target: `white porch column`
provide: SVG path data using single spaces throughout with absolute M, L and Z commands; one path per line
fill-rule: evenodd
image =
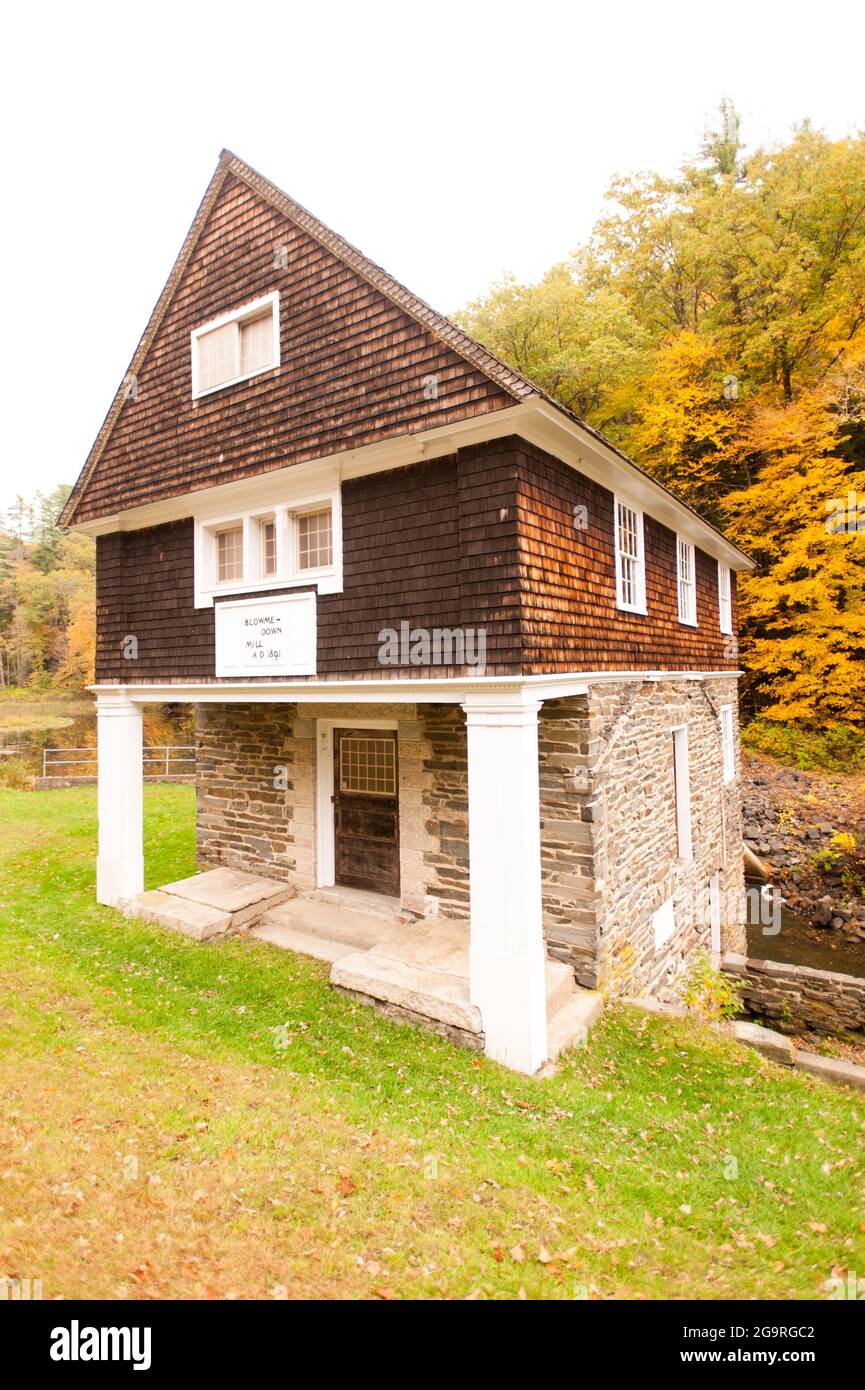
M 545 955 L 542 930 L 538 740 L 538 701 L 521 695 L 499 697 L 477 693 L 463 703 L 467 721 L 470 883 L 470 997 L 482 1014 L 487 1055 L 511 1067 L 532 1074 L 547 1058 Z
M 98 826 L 97 901 L 112 906 L 120 899 L 133 896 L 143 890 L 143 808 L 142 709 L 130 700 L 125 692 L 113 690 L 97 693 L 98 773 Z

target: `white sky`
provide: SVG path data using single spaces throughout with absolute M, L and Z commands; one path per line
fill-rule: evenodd
M 6 6 L 0 102 L 5 142 L 4 210 L 1 220 L 4 326 L 0 359 L 4 420 L 0 502 L 77 477 L 224 145 L 236 152 L 437 308 L 451 313 L 506 271 L 534 279 L 588 236 L 612 175 L 651 167 L 670 173 L 696 147 L 721 95 L 735 100 L 749 145 L 784 137 L 794 122 L 807 116 L 834 137 L 865 127 L 862 78 L 865 7 L 858 3 L 746 0 L 597 4 L 513 3 L 509 0 L 290 3 L 161 1 L 101 5 L 78 0 L 74 3 Z

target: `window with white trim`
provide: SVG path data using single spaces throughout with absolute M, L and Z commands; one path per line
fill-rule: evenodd
M 243 578 L 243 526 L 233 526 L 216 531 L 217 582 L 221 584 Z
M 672 729 L 674 786 L 678 858 L 683 861 L 689 861 L 692 857 L 692 840 L 688 733 L 686 725 Z
M 329 567 L 332 563 L 332 511 L 328 508 L 299 515 L 296 520 L 297 536 L 298 569 L 306 571 Z
M 733 705 L 720 706 L 719 714 L 723 773 L 723 783 L 730 783 L 735 778 L 735 752 L 733 710 Z
M 678 616 L 680 623 L 697 627 L 695 546 L 677 535 L 677 576 L 678 598 Z
M 266 518 L 261 521 L 262 577 L 272 576 L 276 574 L 276 525 L 275 520 Z
M 279 365 L 279 295 L 276 291 L 194 329 L 191 338 L 192 395 L 195 399 L 238 382 L 246 380 Z
M 718 588 L 719 620 L 720 632 L 729 635 L 733 633 L 731 587 L 731 572 L 729 567 L 718 562 Z
M 259 484 L 245 490 L 248 506 L 232 513 L 215 515 L 205 514 L 195 517 L 195 602 L 197 607 L 211 606 L 216 595 L 270 592 L 292 587 L 314 585 L 319 592 L 339 592 L 342 588 L 341 501 L 338 482 L 335 477 L 317 492 L 297 490 L 297 497 L 286 496 L 286 483 L 281 484 L 281 496 L 271 481 L 269 489 Z M 279 495 L 279 502 L 249 507 L 248 496 L 260 495 L 264 503 Z
M 643 531 L 643 514 L 615 498 L 615 549 L 617 604 L 620 609 L 642 613 L 646 612 L 644 542 Z

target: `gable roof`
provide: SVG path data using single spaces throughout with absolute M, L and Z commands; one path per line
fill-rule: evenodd
M 537 386 L 413 293 L 232 152 L 224 149 L 168 278 L 77 481 L 58 520 L 60 525 L 70 525 L 85 491 L 112 434 L 127 397 L 129 380 L 138 374 L 159 329 L 204 228 L 228 176 L 233 174 L 308 234 L 442 342 L 517 402 L 543 394 Z
M 234 177 L 307 235 L 458 358 L 512 403 L 544 402 L 583 431 L 649 484 L 653 491 L 688 512 L 705 528 L 723 539 L 725 546 L 737 551 L 749 569 L 753 563 L 719 531 L 593 427 L 587 424 L 530 380 L 413 293 L 232 152 L 224 149 L 171 271 L 77 481 L 58 520 L 60 525 L 71 525 L 113 435 L 129 393 L 129 380 L 139 375 L 227 181 Z M 496 409 L 494 402 L 484 404 L 486 410 Z

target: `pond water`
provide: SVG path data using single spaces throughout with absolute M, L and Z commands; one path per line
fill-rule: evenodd
M 50 726 L 41 728 L 38 708 L 33 709 L 34 726 L 0 728 L 0 759 L 10 758 L 24 763 L 28 772 L 42 776 L 44 750 L 92 750 L 94 760 L 97 741 L 96 712 L 69 718 L 49 712 L 42 716 Z M 172 705 L 146 709 L 144 716 L 144 742 L 147 747 L 194 744 L 194 717 L 190 706 Z M 86 752 L 69 753 L 70 758 L 82 760 L 79 766 L 61 765 L 55 760 L 64 758 L 64 752 L 49 758 L 54 765 L 47 770 L 54 775 L 95 775 L 95 761 L 90 761 Z
M 760 923 L 749 923 L 747 929 L 748 953 L 750 957 L 865 977 L 865 940 L 836 930 L 817 928 L 782 906 L 780 930 L 776 935 L 765 935 L 766 930 Z

